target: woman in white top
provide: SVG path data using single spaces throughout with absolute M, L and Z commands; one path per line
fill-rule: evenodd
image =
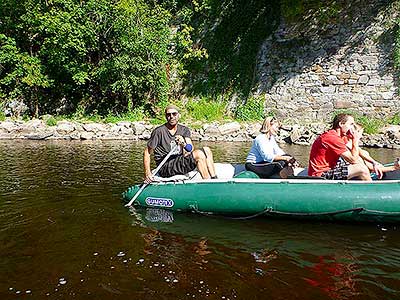
M 289 161 L 294 160 L 291 156 L 287 155 L 277 144 L 274 137 L 278 132 L 280 125 L 279 121 L 274 117 L 266 117 L 260 130 L 261 133 L 253 140 L 253 144 L 247 157 L 245 166 L 246 170 L 254 172 L 261 178 L 268 178 L 275 174 L 279 174 L 284 167 L 288 165 Z

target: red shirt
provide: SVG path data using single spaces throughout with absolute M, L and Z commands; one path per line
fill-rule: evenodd
M 311 149 L 309 162 L 308 173 L 309 176 L 321 176 L 323 172 L 327 171 L 334 168 L 341 154 L 348 150 L 346 146 L 346 142 L 343 138 L 339 136 L 336 130 L 332 129 L 325 132 L 318 137 L 314 142 Z

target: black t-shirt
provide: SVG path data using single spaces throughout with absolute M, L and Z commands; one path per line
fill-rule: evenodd
M 185 126 L 178 124 L 176 134 L 172 135 L 165 124 L 164 124 L 154 129 L 151 135 L 150 139 L 146 145 L 154 150 L 154 158 L 157 165 L 161 162 L 166 155 L 170 152 L 172 148 L 175 144 L 175 136 L 180 135 L 186 138 L 190 138 L 191 136 L 189 128 Z M 181 147 L 178 147 L 175 152 L 170 156 L 173 157 L 181 154 Z

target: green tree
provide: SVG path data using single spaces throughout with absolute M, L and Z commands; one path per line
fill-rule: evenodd
M 167 52 L 170 36 L 168 24 L 170 16 L 168 12 L 157 5 L 151 8 L 141 1 L 123 0 L 115 8 L 117 17 L 113 22 L 112 28 L 109 33 L 110 37 L 106 43 L 109 49 L 108 55 L 100 59 L 97 69 L 93 73 L 101 93 L 108 95 L 112 95 L 121 100 L 129 100 L 126 104 L 130 110 L 136 106 L 145 104 L 144 101 L 153 105 L 158 101 L 166 101 L 168 93 L 167 66 L 169 59 Z M 104 27 L 103 31 L 108 30 Z
M 0 34 L 0 99 L 8 99 L 8 101 L 16 100 L 27 104 L 34 112 L 37 116 L 39 103 L 41 98 L 40 91 L 41 90 L 50 86 L 51 82 L 43 71 L 43 67 L 37 57 L 30 56 L 28 53 L 21 53 L 16 45 L 15 40 L 3 34 Z
M 147 103 L 153 104 L 166 99 L 168 91 L 167 66 L 169 58 L 167 51 L 170 35 L 168 24 L 171 15 L 157 3 L 143 0 L 126 0 L 118 1 L 96 0 L 81 1 L 73 0 L 29 0 L 25 1 L 3 0 L 0 4 L 1 33 L 2 37 L 0 75 L 0 95 L 3 101 L 17 97 L 30 106 L 32 114 L 51 112 L 62 106 L 72 111 L 80 105 L 87 109 L 106 113 L 110 110 L 128 110 Z M 23 89 L 22 82 L 27 87 Z

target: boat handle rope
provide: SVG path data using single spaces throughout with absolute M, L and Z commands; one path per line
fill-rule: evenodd
M 370 210 L 362 207 L 358 208 L 355 208 L 343 210 L 334 211 L 330 212 L 312 213 L 295 213 L 276 211 L 271 210 L 265 213 L 274 214 L 286 215 L 297 216 L 318 216 L 333 215 L 352 212 L 358 213 L 361 215 L 366 216 L 370 215 L 377 216 L 399 216 L 400 212 L 388 212 L 376 210 Z
M 359 208 L 354 208 L 342 210 L 333 211 L 327 212 L 311 213 L 293 212 L 289 212 L 277 211 L 270 209 L 271 210 L 266 212 L 266 213 L 271 214 L 288 215 L 293 216 L 325 216 L 334 215 L 352 212 L 361 213 L 359 212 L 365 211 L 365 209 L 361 207 Z
M 246 216 L 240 217 L 230 217 L 222 215 L 217 215 L 211 212 L 206 212 L 198 210 L 197 207 L 193 206 L 191 207 L 194 212 L 205 216 L 212 217 L 221 217 L 226 219 L 241 220 L 245 220 L 255 218 L 262 215 L 266 214 L 267 212 L 271 210 L 271 208 L 267 208 L 264 210 L 253 215 Z
M 354 213 L 360 213 L 363 215 L 389 215 L 393 216 L 400 215 L 400 212 L 388 212 L 373 210 L 366 209 L 362 207 L 340 210 L 327 212 L 313 213 L 291 212 L 286 212 L 273 210 L 273 209 L 269 207 L 255 214 L 247 216 L 238 217 L 218 216 L 228 219 L 241 220 L 245 220 L 255 218 L 265 214 L 275 215 L 298 216 L 306 216 L 310 217 L 317 216 L 331 216 L 339 214 L 349 213 L 353 212 Z M 206 216 L 210 216 L 215 217 L 219 215 L 208 212 L 200 211 L 196 206 L 191 206 L 192 210 L 196 213 Z
M 400 212 L 388 212 L 376 210 L 373 210 L 365 209 L 363 213 L 363 215 L 376 215 L 395 216 L 399 216 L 400 214 Z
M 245 220 L 254 218 L 266 214 L 271 214 L 293 216 L 323 216 L 340 214 L 345 213 L 354 212 L 359 213 L 366 210 L 362 207 L 358 208 L 354 208 L 350 209 L 333 211 L 329 212 L 313 213 L 303 213 L 276 211 L 269 207 L 255 214 L 247 216 L 239 217 L 231 217 L 223 216 L 224 218 L 238 220 Z M 192 206 L 192 210 L 197 213 L 207 216 L 217 216 L 215 214 L 198 210 L 196 207 Z

